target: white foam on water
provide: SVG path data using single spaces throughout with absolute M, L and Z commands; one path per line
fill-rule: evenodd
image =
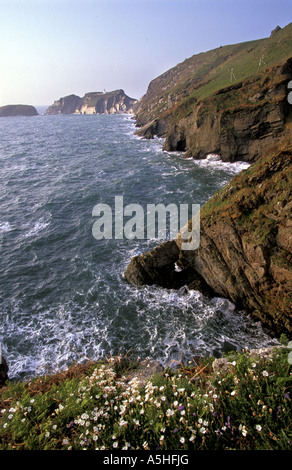
M 64 305 L 54 306 L 50 309 L 35 311 L 33 316 L 20 310 L 14 305 L 15 322 L 10 322 L 9 313 L 3 314 L 3 341 L 7 344 L 10 378 L 29 377 L 65 368 L 74 360 L 82 361 L 86 357 L 95 360 L 111 353 L 116 354 L 123 335 L 133 353 L 142 357 L 150 356 L 154 359 L 159 360 L 164 366 L 177 364 L 181 357 L 186 360 L 197 355 L 213 354 L 214 350 L 221 351 L 226 342 L 240 349 L 276 344 L 263 330 L 259 323 L 254 323 L 249 317 L 238 312 L 230 301 L 221 298 L 207 299 L 199 292 L 185 287 L 179 290 L 163 289 L 157 286 L 145 286 L 141 288 L 123 282 L 123 293 L 112 291 L 101 277 L 96 279 L 88 298 L 84 295 L 82 305 L 71 302 Z M 108 316 L 107 309 L 109 295 L 115 304 L 115 312 Z M 98 296 L 94 308 L 90 299 L 95 292 Z M 23 344 L 21 352 L 12 346 L 19 341 Z M 103 286 L 102 292 L 99 285 Z
M 91 245 L 91 224 L 87 234 L 82 222 L 87 228 L 88 219 L 82 218 L 79 205 L 76 206 L 76 216 L 81 223 L 73 237 L 71 233 L 68 247 L 64 237 L 60 243 L 53 242 L 51 257 L 48 249 L 42 252 L 44 243 L 33 245 L 37 238 L 44 242 L 50 229 L 51 217 L 43 202 L 48 196 L 54 221 L 61 219 L 58 203 L 57 191 L 65 191 L 66 204 L 75 188 L 75 181 L 80 179 L 74 168 L 66 165 L 70 163 L 67 137 L 74 142 L 74 133 L 70 134 L 69 122 L 81 123 L 84 119 L 60 116 L 43 118 L 46 139 L 53 152 L 50 162 L 51 171 L 48 181 L 48 190 L 39 198 L 38 186 L 30 186 L 28 179 L 24 185 L 30 211 L 4 212 L 0 226 L 0 234 L 16 230 L 11 238 L 11 254 L 7 258 L 6 265 L 18 251 L 23 257 L 19 277 L 13 275 L 12 282 L 17 295 L 10 295 L 10 280 L 6 281 L 7 292 L 3 292 L 3 307 L 1 307 L 0 338 L 9 367 L 9 377 L 19 379 L 66 367 L 74 360 L 80 361 L 84 356 L 95 359 L 117 352 L 125 336 L 126 348 L 143 357 L 150 356 L 164 364 L 172 360 L 179 361 L 182 353 L 184 358 L 195 353 L 204 355 L 216 349 L 220 351 L 223 343 L 227 341 L 239 347 L 265 345 L 271 341 L 263 332 L 260 326 L 236 311 L 234 305 L 223 299 L 206 299 L 197 291 L 183 288 L 178 291 L 152 286 L 139 287 L 128 284 L 122 276 L 132 256 L 146 252 L 162 242 L 157 238 L 141 241 L 119 241 L 118 248 L 110 241 L 106 241 L 102 249 L 97 245 Z M 184 162 L 183 152 L 166 153 L 162 151 L 163 139 L 144 140 L 134 135 L 134 121 L 125 116 L 112 118 L 111 122 L 124 123 L 124 134 L 131 130 L 133 134 L 129 139 L 123 136 L 121 140 L 120 172 L 117 177 L 111 170 L 117 167 L 115 158 L 93 150 L 91 162 L 96 162 L 94 191 L 89 181 L 79 185 L 79 194 L 88 191 L 94 200 L 105 193 L 116 194 L 117 183 L 124 182 L 126 186 L 119 186 L 119 195 L 121 189 L 140 198 L 140 192 L 134 188 L 142 171 L 151 188 L 151 193 L 141 191 L 142 201 L 148 201 L 148 196 L 159 198 L 173 189 L 175 193 L 186 189 L 183 179 L 172 180 L 171 169 L 175 178 L 194 169 L 193 173 L 200 173 L 195 165 L 206 165 L 206 174 L 228 168 L 228 173 L 220 172 L 220 181 L 226 180 L 236 172 L 240 171 L 241 163 L 224 163 L 215 156 L 211 156 L 203 161 Z M 46 152 L 38 159 L 40 148 L 36 146 L 32 161 L 38 161 L 39 180 L 44 182 L 43 163 L 47 157 Z M 23 192 L 11 193 L 14 204 L 7 198 L 7 208 L 21 206 Z M 82 161 L 84 146 L 72 155 L 78 168 L 80 163 L 87 166 L 86 160 Z M 58 143 L 54 136 L 63 129 L 68 131 L 61 134 L 65 138 Z M 112 145 L 110 141 L 102 144 L 105 151 Z M 65 153 L 67 158 L 59 165 L 59 157 Z M 32 253 L 24 248 L 32 243 L 33 247 Z M 31 138 L 29 134 L 26 139 L 29 149 Z M 19 236 L 23 238 L 19 244 L 14 235 Z M 87 143 L 88 127 L 83 137 Z M 90 218 L 92 206 L 85 217 Z M 96 138 L 96 127 L 91 137 Z M 89 209 L 80 204 L 82 211 Z M 98 122 L 89 118 L 90 124 Z M 25 272 L 26 262 L 30 272 Z M 33 254 L 33 270 L 30 255 Z M 135 179 L 134 166 L 138 171 Z M 136 165 L 145 159 L 142 166 Z M 13 228 L 7 221 L 13 221 Z M 16 272 L 19 267 L 12 265 Z M 71 181 L 70 168 L 73 172 Z M 3 281 L 9 278 L 4 275 Z M 71 189 L 70 181 L 74 183 Z
M 199 166 L 213 169 L 218 170 L 223 169 L 235 174 L 237 174 L 246 169 L 251 165 L 247 162 L 242 161 L 230 162 L 226 162 L 222 161 L 220 156 L 215 154 L 209 154 L 205 159 L 197 160 L 194 159 L 194 163 Z
M 221 161 L 221 159 L 219 155 L 215 154 L 211 154 L 207 155 L 206 159 L 210 161 Z
M 31 228 L 31 224 L 27 224 L 23 225 L 23 229 L 26 230 L 29 228 L 30 229 L 23 234 L 23 238 L 28 238 L 37 235 L 50 225 L 50 220 L 49 220 L 45 220 L 42 216 L 40 219 L 35 222 L 34 223 L 32 227 Z M 50 215 L 49 214 L 49 219 L 50 219 Z
M 13 230 L 13 229 L 9 222 L 5 221 L 7 222 L 0 222 L 0 233 L 6 233 L 12 230 Z

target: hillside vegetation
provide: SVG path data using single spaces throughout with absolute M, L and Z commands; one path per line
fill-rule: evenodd
M 174 67 L 152 81 L 149 86 L 146 94 L 142 97 L 134 108 L 137 125 L 140 129 L 137 134 L 149 138 L 158 135 L 166 138 L 164 149 L 171 150 L 187 150 L 187 155 L 196 158 L 204 158 L 209 153 L 219 153 L 223 160 L 255 160 L 259 154 L 259 149 L 283 135 L 287 121 L 291 120 L 291 108 L 287 102 L 287 86 L 292 77 L 292 23 L 282 29 L 277 27 L 268 38 L 219 47 L 210 51 L 195 55 Z
M 142 381 L 137 376 L 141 364 L 126 357 L 110 358 L 106 360 L 74 365 L 67 370 L 22 383 L 9 383 L 0 390 L 0 450 L 7 450 L 148 450 L 152 451 L 175 450 L 291 450 L 291 365 L 288 361 L 289 348 L 278 348 L 266 355 L 245 351 L 235 353 L 224 361 L 225 367 L 215 368 L 213 359 L 194 358 L 187 365 L 181 362 L 178 369 L 169 368 Z

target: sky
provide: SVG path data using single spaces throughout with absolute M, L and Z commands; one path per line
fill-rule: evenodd
M 122 89 L 131 97 L 138 99 L 145 94 L 150 81 L 192 55 L 224 45 L 268 37 L 276 26 L 284 27 L 292 21 L 292 0 L 0 0 L 0 106 L 11 104 L 29 104 L 35 106 L 48 106 L 61 97 L 71 94 L 82 96 L 87 92 Z

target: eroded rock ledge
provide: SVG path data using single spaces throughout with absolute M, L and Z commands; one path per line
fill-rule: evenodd
M 201 212 L 200 245 L 198 249 L 193 251 L 182 251 L 180 234 L 175 240 L 164 243 L 150 252 L 134 257 L 125 271 L 125 277 L 129 282 L 140 286 L 144 284 L 156 284 L 163 287 L 177 289 L 184 285 L 208 295 L 218 295 L 227 298 L 251 314 L 277 335 L 292 332 L 292 311 L 291 307 L 292 275 L 291 263 L 292 259 L 292 222 L 291 218 L 292 208 L 292 143 L 270 149 L 269 153 L 262 157 L 247 170 L 234 177 L 230 183 L 213 196 L 209 202 L 203 206 Z M 176 273 L 175 263 L 182 269 Z

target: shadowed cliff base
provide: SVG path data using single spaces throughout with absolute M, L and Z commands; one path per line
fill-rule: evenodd
M 275 146 L 248 168 L 232 179 L 230 183 L 215 194 L 201 209 L 200 245 L 198 249 L 193 251 L 182 251 L 181 246 L 182 240 L 180 234 L 175 240 L 163 243 L 152 251 L 133 258 L 125 272 L 125 278 L 130 282 L 138 285 L 149 284 L 156 284 L 163 287 L 177 289 L 183 286 L 197 290 L 205 294 L 226 297 L 258 319 L 276 335 L 292 332 L 292 311 L 291 307 L 292 275 L 291 263 L 292 259 L 292 222 L 291 218 L 292 206 L 292 143 L 290 139 Z M 181 272 L 176 272 L 175 265 L 180 267 Z M 191 232 L 191 221 L 189 221 L 189 232 Z

